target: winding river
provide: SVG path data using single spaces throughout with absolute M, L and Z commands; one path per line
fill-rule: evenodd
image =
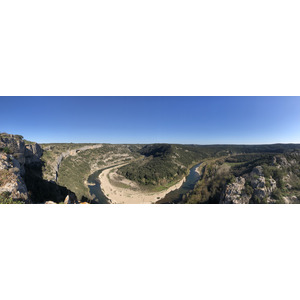
M 196 172 L 197 168 L 202 164 L 200 163 L 191 168 L 189 174 L 186 178 L 186 180 L 180 188 L 176 190 L 171 192 L 165 196 L 166 197 L 162 199 L 157 202 L 159 204 L 164 204 L 179 203 L 182 199 L 183 195 L 184 195 L 193 190 L 196 184 L 200 179 L 201 177 L 197 171 Z
M 99 176 L 103 171 L 113 167 L 109 167 L 97 171 L 90 175 L 88 179 L 88 183 L 89 191 L 93 199 L 93 203 L 100 204 L 108 204 L 110 203 L 108 198 L 106 197 L 101 188 L 101 186 Z
M 190 169 L 190 173 L 186 178 L 186 180 L 180 188 L 167 194 L 164 198 L 156 202 L 160 204 L 167 203 L 177 203 L 182 200 L 182 196 L 194 189 L 195 185 L 200 178 L 199 173 L 195 170 L 202 164 L 197 164 Z M 110 203 L 110 201 L 101 190 L 101 186 L 99 178 L 99 175 L 105 170 L 115 167 L 116 166 L 111 166 L 106 168 L 99 170 L 93 173 L 88 179 L 88 184 L 90 193 L 93 198 L 93 202 L 99 204 L 106 204 Z

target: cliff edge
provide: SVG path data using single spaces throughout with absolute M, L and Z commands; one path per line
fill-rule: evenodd
M 4 133 L 0 133 L 0 203 L 32 203 L 24 180 L 25 170 L 25 166 L 29 166 L 35 164 L 42 164 L 40 159 L 43 153 L 42 148 L 36 143 L 26 143 L 22 136 Z

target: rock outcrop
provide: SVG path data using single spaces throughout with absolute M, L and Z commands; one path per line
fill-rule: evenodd
M 8 154 L 11 154 L 19 161 L 20 165 L 20 171 L 22 176 L 24 175 L 25 171 L 24 167 L 25 161 L 25 144 L 22 137 L 20 136 L 11 135 L 5 134 L 0 134 L 0 148 Z
M 262 203 L 275 203 L 276 201 L 271 197 L 272 193 L 277 187 L 276 181 L 271 177 L 267 179 L 264 176 L 263 168 L 260 166 L 256 166 L 250 174 L 246 174 L 241 177 L 237 177 L 233 183 L 227 184 L 223 193 L 221 197 L 220 203 L 227 204 L 237 204 Z M 249 185 L 246 188 L 246 179 Z
M 300 197 L 292 196 L 288 197 L 286 196 L 282 198 L 284 199 L 283 200 L 285 204 L 299 204 L 300 202 Z
M 28 195 L 28 191 L 23 178 L 21 174 L 21 166 L 18 160 L 13 157 L 12 155 L 3 153 L 0 156 L 0 194 L 7 193 L 12 200 L 19 201 L 23 201 L 26 203 L 30 202 Z
M 266 186 L 266 180 L 264 176 L 263 169 L 261 166 L 258 166 L 254 168 L 250 174 L 250 179 L 251 185 L 253 189 L 254 190 L 253 195 L 258 201 L 262 201 L 268 197 L 272 191 L 272 190 L 269 191 Z
M 27 144 L 25 147 L 25 164 L 29 165 L 32 164 L 39 164 L 41 163 L 40 158 L 42 157 L 43 153 L 43 151 L 40 145 L 36 143 L 32 144 Z
M 38 144 L 34 143 L 26 144 L 22 136 L 3 133 L 0 136 L 0 179 L 1 177 L 0 186 L 0 194 L 7 193 L 14 200 L 20 200 L 29 203 L 30 201 L 28 194 L 27 188 L 24 181 L 25 169 L 25 165 L 37 164 L 41 164 L 40 158 L 42 155 L 42 148 Z
M 251 196 L 246 194 L 245 189 L 245 178 L 241 177 L 237 177 L 233 183 L 227 185 L 223 194 L 221 197 L 221 199 L 220 203 L 223 204 L 249 204 L 249 202 L 251 198 Z
M 0 149 L 4 150 L 9 154 L 13 155 L 14 158 L 18 160 L 20 164 L 21 174 L 23 176 L 25 172 L 24 166 L 25 164 L 29 165 L 33 163 L 41 163 L 40 159 L 43 153 L 43 151 L 39 144 L 35 143 L 26 144 L 22 136 L 17 135 L 5 134 L 0 134 Z

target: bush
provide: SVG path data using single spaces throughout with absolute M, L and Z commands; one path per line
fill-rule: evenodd
M 11 194 L 9 192 L 5 192 L 1 194 L 0 195 L 0 204 L 24 204 L 24 202 L 19 200 L 14 200 L 11 198 Z
M 253 204 L 267 204 L 267 198 L 268 197 L 260 198 L 259 197 L 255 195 L 252 200 Z
M 227 181 L 229 185 L 230 184 L 233 184 L 235 182 L 236 178 L 235 176 L 231 174 Z
M 282 194 L 280 190 L 281 189 L 275 189 L 272 194 L 272 198 L 274 198 L 276 200 L 282 200 L 283 198 Z
M 244 191 L 245 193 L 246 194 L 250 196 L 253 194 L 253 188 L 247 183 L 246 183 Z
M 3 150 L 3 152 L 7 154 L 11 154 L 12 153 L 10 149 L 8 147 L 4 147 Z

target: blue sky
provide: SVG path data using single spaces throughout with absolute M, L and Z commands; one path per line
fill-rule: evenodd
M 4 132 L 23 135 L 25 139 L 40 142 L 90 142 L 123 143 L 161 143 L 211 144 L 300 143 L 300 97 L 0 97 L 0 132 Z

